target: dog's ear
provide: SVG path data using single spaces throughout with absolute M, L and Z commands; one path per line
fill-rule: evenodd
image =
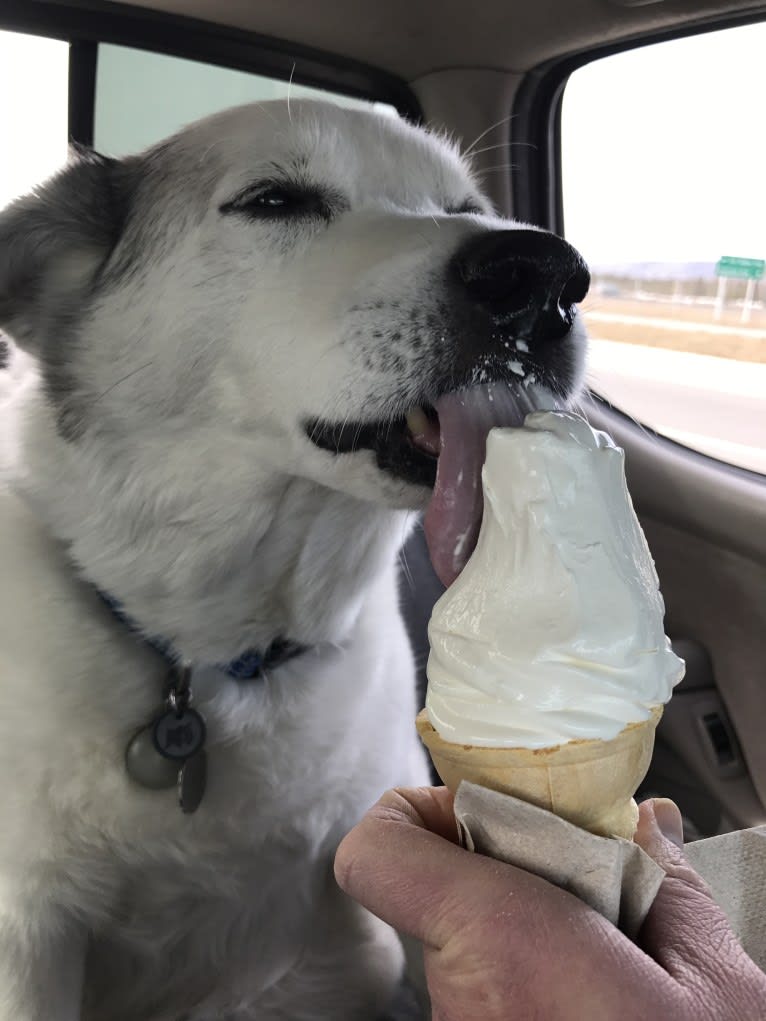
M 57 318 L 61 310 L 82 299 L 111 253 L 123 230 L 130 207 L 133 188 L 132 162 L 106 158 L 86 149 L 75 148 L 65 168 L 32 193 L 17 200 L 0 213 L 0 326 L 22 346 L 34 351 L 43 343 L 47 325 Z

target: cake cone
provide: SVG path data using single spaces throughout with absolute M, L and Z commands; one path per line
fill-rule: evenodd
M 664 708 L 657 705 L 648 721 L 627 725 L 613 740 L 576 740 L 549 748 L 491 747 L 457 744 L 443 740 L 430 722 L 425 709 L 419 713 L 416 722 L 418 731 L 442 780 L 454 793 L 462 779 L 539 806 L 594 834 L 632 839 L 638 821 L 638 811 L 633 795 L 647 772 L 653 751 L 655 731 Z

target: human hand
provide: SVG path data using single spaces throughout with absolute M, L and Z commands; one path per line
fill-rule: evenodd
M 642 803 L 636 840 L 668 873 L 640 933 L 640 948 L 578 898 L 520 869 L 459 848 L 452 798 L 447 788 L 414 788 L 388 791 L 339 846 L 335 866 L 338 884 L 351 896 L 388 923 L 422 942 L 434 1021 L 498 1021 L 542 1019 L 551 1021 L 637 1021 L 655 1017 L 664 1021 L 766 1021 L 766 976 L 740 947 L 722 911 L 715 905 L 704 882 L 683 859 L 681 814 L 673 803 L 662 799 Z

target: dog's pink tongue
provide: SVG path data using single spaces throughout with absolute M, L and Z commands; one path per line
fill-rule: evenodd
M 534 407 L 526 391 L 513 389 L 503 384 L 488 384 L 474 387 L 444 396 L 436 402 L 440 428 L 440 450 L 435 488 L 423 522 L 430 556 L 435 572 L 444 585 L 449 586 L 464 567 L 476 544 L 481 523 L 483 504 L 481 472 L 485 459 L 488 432 L 495 427 L 520 427 L 525 417 Z

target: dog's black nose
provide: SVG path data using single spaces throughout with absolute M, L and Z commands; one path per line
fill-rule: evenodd
M 589 288 L 590 276 L 584 260 L 572 246 L 552 233 L 527 229 L 495 231 L 472 238 L 459 249 L 453 258 L 452 269 L 471 300 L 484 308 L 498 324 L 512 328 L 515 335 L 535 341 L 556 340 L 566 335 L 573 321 L 573 305 L 583 300 Z

